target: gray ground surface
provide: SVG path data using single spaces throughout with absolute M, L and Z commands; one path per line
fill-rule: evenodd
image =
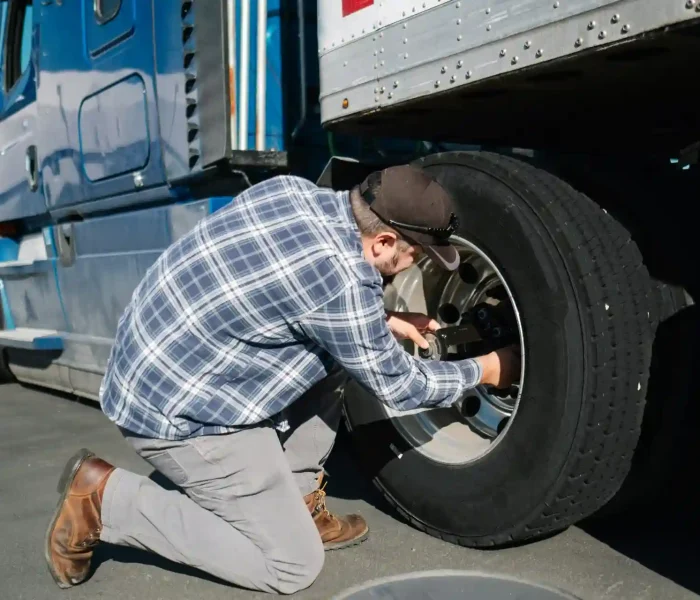
M 696 528 L 687 524 L 697 502 L 687 502 L 678 510 L 660 510 L 651 515 L 638 515 L 623 523 L 577 527 L 545 541 L 513 549 L 494 551 L 477 551 L 460 548 L 432 538 L 402 523 L 356 472 L 342 436 L 329 466 L 331 477 L 328 486 L 331 508 L 340 511 L 358 511 L 368 519 L 373 534 L 363 546 L 328 554 L 324 571 L 313 587 L 295 597 L 326 600 L 345 589 L 374 578 L 422 570 L 461 569 L 502 573 L 558 587 L 585 599 L 655 599 L 674 600 L 700 598 L 700 570 L 697 565 Z M 139 600 L 269 598 L 264 594 L 255 594 L 199 577 L 197 573 L 145 553 L 102 545 L 95 556 L 95 572 L 88 582 L 67 592 L 56 588 L 45 567 L 42 549 L 45 528 L 55 504 L 57 478 L 67 458 L 79 447 L 88 447 L 109 461 L 146 475 L 152 470 L 126 446 L 117 432 L 94 405 L 77 402 L 65 397 L 14 385 L 0 386 L 0 597 L 9 600 Z

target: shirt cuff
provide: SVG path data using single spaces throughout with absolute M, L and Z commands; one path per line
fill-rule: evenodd
M 465 377 L 465 391 L 473 388 L 480 384 L 483 374 L 483 370 L 480 361 L 473 359 L 468 359 L 459 362 Z
M 464 396 L 466 392 L 480 384 L 483 374 L 481 363 L 474 359 L 466 359 L 461 361 L 457 361 L 447 364 L 454 365 L 457 369 L 457 373 L 460 379 L 458 389 L 453 393 L 451 397 L 441 402 L 437 407 L 443 408 L 452 406 Z

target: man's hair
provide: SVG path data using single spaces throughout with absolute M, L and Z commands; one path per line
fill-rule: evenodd
M 375 236 L 381 233 L 388 232 L 395 234 L 398 240 L 398 250 L 401 252 L 408 250 L 410 244 L 402 237 L 400 233 L 382 221 L 370 208 L 368 204 L 361 195 L 359 186 L 355 186 L 350 193 L 350 199 L 352 211 L 356 222 L 360 231 L 361 235 L 370 237 Z M 378 194 L 380 183 L 375 183 L 370 186 L 370 190 L 374 195 Z

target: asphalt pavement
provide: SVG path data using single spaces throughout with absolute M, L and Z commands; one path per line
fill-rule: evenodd
M 698 498 L 687 500 L 677 509 L 667 504 L 656 511 L 634 515 L 616 522 L 585 524 L 540 542 L 503 550 L 480 551 L 461 548 L 430 537 L 403 523 L 356 470 L 342 434 L 328 466 L 329 507 L 337 512 L 358 511 L 370 522 L 371 538 L 358 547 L 328 554 L 323 572 L 314 585 L 294 598 L 325 600 L 365 581 L 404 573 L 450 569 L 502 574 L 558 588 L 584 599 L 682 600 L 700 598 L 700 573 L 697 548 L 698 530 L 693 517 Z M 112 463 L 148 475 L 153 469 L 134 454 L 95 404 L 12 384 L 0 387 L 0 598 L 10 600 L 173 600 L 258 599 L 272 596 L 240 590 L 146 553 L 102 544 L 95 553 L 93 574 L 86 583 L 67 591 L 58 590 L 48 572 L 43 557 L 43 537 L 57 498 L 56 483 L 63 466 L 75 450 L 85 446 Z

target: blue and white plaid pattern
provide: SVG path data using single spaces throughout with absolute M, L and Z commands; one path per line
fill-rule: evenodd
M 224 208 L 207 217 L 164 252 L 144 276 L 120 320 L 100 394 L 102 409 L 116 424 L 136 434 L 164 439 L 181 439 L 198 435 L 221 434 L 274 417 L 338 364 L 385 403 L 398 410 L 449 405 L 481 379 L 480 366 L 472 360 L 455 363 L 424 361 L 411 357 L 395 339 L 386 325 L 381 275 L 363 257 L 360 234 L 351 211 L 347 192 L 336 193 L 295 177 L 276 177 L 249 189 Z

